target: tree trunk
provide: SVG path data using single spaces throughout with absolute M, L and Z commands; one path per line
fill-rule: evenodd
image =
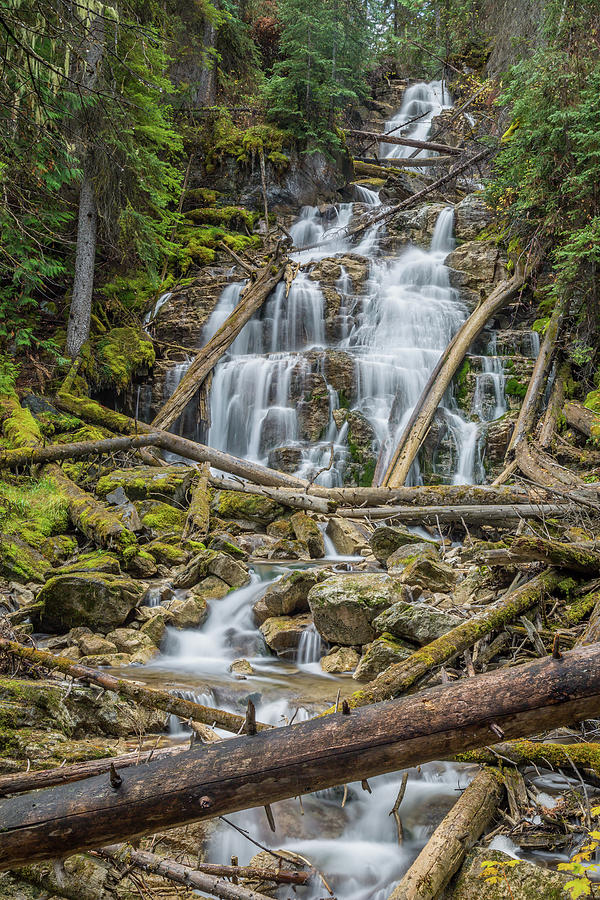
M 364 177 L 379 177 L 386 178 L 402 174 L 401 170 L 408 168 L 426 168 L 451 164 L 455 159 L 449 156 L 441 156 L 437 157 L 418 157 L 414 159 L 406 158 L 394 158 L 390 160 L 382 159 L 376 159 L 372 157 L 354 157 L 353 161 L 355 174 Z
M 552 444 L 556 430 L 557 423 L 564 405 L 565 389 L 565 382 L 570 374 L 570 367 L 566 364 L 559 366 L 552 388 L 547 408 L 543 418 L 538 442 L 541 449 L 545 450 L 549 450 Z
M 600 648 L 594 646 L 571 651 L 558 659 L 549 657 L 513 668 L 480 675 L 384 704 L 318 719 L 203 746 L 170 759 L 147 763 L 142 769 L 123 772 L 121 784 L 114 786 L 105 775 L 1 801 L 2 840 L 0 844 L 0 870 L 43 859 L 59 857 L 156 831 L 209 818 L 397 770 L 490 744 L 491 722 L 509 739 L 600 715 Z
M 420 150 L 425 150 L 452 155 L 459 155 L 463 153 L 463 149 L 433 142 L 417 140 L 413 138 L 379 134 L 374 132 L 351 129 L 346 129 L 346 133 L 357 137 L 385 143 L 416 148 Z
M 179 717 L 186 721 L 190 720 L 217 727 L 238 734 L 245 724 L 246 717 L 203 705 L 176 696 L 166 691 L 147 687 L 139 683 L 116 677 L 104 671 L 74 663 L 65 657 L 57 656 L 47 651 L 31 648 L 15 642 L 0 638 L 0 653 L 5 653 L 44 667 L 50 671 L 57 671 L 72 678 L 86 683 L 93 684 L 127 698 L 146 708 L 159 709 Z M 257 730 L 270 730 L 272 726 L 256 722 Z
M 438 407 L 471 344 L 483 329 L 486 323 L 492 316 L 516 297 L 524 284 L 524 276 L 516 275 L 508 281 L 500 283 L 485 301 L 474 311 L 454 337 L 435 368 L 420 398 L 391 459 L 383 480 L 384 486 L 395 488 L 403 485 L 422 442 L 426 435 Z
M 532 500 L 531 492 L 519 486 L 503 487 L 496 489 L 488 485 L 451 485 L 401 486 L 393 489 L 385 487 L 353 487 L 331 488 L 312 484 L 308 490 L 309 495 L 329 499 L 343 506 L 374 506 L 390 504 L 402 504 L 418 506 L 492 505 L 522 504 Z M 280 493 L 282 497 L 286 492 L 284 488 Z
M 478 773 L 442 821 L 410 868 L 390 895 L 388 900 L 433 900 L 438 897 L 462 863 L 467 852 L 477 841 L 492 819 L 503 797 L 504 789 L 502 777 L 498 771 L 484 769 Z
M 434 668 L 473 646 L 478 640 L 510 622 L 541 601 L 543 597 L 557 586 L 562 576 L 550 570 L 539 575 L 523 586 L 505 596 L 493 606 L 457 626 L 441 637 L 416 651 L 404 661 L 391 665 L 361 690 L 352 694 L 348 701 L 351 707 L 357 707 L 382 701 L 399 696 L 407 691 Z M 331 707 L 327 712 L 332 713 Z
M 572 402 L 567 402 L 564 407 L 564 414 L 568 424 L 589 438 L 596 438 L 600 437 L 600 417 L 595 413 L 578 403 Z
M 164 430 L 168 429 L 181 414 L 204 380 L 238 335 L 244 326 L 262 305 L 283 276 L 285 266 L 277 263 L 277 253 L 268 262 L 253 282 L 249 282 L 243 292 L 239 303 L 215 334 L 196 356 L 176 390 L 159 411 L 152 422 L 152 428 Z M 277 266 L 275 273 L 272 272 L 273 264 Z
M 564 543 L 531 536 L 522 536 L 515 539 L 503 553 L 502 557 L 495 557 L 484 551 L 477 557 L 480 565 L 508 565 L 538 561 L 542 561 L 559 568 L 590 576 L 600 576 L 600 553 L 591 548 L 587 548 L 580 545 Z
M 67 444 L 52 444 L 39 448 L 28 447 L 12 450 L 0 450 L 0 469 L 14 469 L 29 465 L 41 464 L 101 454 L 111 454 L 121 451 L 126 451 L 157 444 L 159 436 L 156 432 L 150 434 L 131 437 L 108 438 L 95 441 L 86 441 Z
M 427 523 L 434 526 L 439 522 L 459 525 L 463 522 L 471 524 L 485 524 L 501 526 L 525 518 L 542 518 L 552 516 L 563 516 L 572 512 L 572 505 L 568 503 L 561 504 L 526 504 L 495 506 L 475 506 L 471 505 L 459 506 L 400 507 L 396 506 L 370 508 L 336 509 L 335 516 L 357 519 L 364 518 L 373 520 L 388 519 L 396 523 L 413 524 Z
M 209 531 L 210 505 L 208 490 L 209 468 L 208 463 L 203 463 L 200 467 L 198 476 L 193 487 L 188 513 L 182 537 L 186 540 L 204 541 Z

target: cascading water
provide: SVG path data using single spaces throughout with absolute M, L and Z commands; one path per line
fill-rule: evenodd
M 413 139 L 424 141 L 429 137 L 432 119 L 451 106 L 451 101 L 443 81 L 434 81 L 427 84 L 419 83 L 407 87 L 400 110 L 393 118 L 385 123 L 385 133 L 393 132 L 395 136 L 409 137 Z M 422 155 L 431 155 L 431 151 L 415 150 L 415 148 L 386 143 L 380 143 L 380 156 L 386 158 L 404 158 Z

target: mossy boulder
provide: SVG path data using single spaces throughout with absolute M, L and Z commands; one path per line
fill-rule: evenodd
M 376 528 L 371 537 L 370 541 L 370 545 L 374 555 L 380 562 L 385 563 L 389 557 L 399 548 L 409 544 L 416 544 L 423 543 L 423 538 L 404 528 L 384 525 Z
M 323 534 L 315 521 L 304 512 L 299 511 L 291 516 L 290 520 L 295 536 L 297 540 L 304 543 L 308 548 L 311 558 L 318 559 L 325 557 L 325 552 Z
M 277 540 L 284 539 L 293 540 L 295 536 L 295 532 L 289 519 L 278 519 L 266 526 L 266 533 Z
M 158 500 L 147 500 L 145 501 L 137 501 L 135 505 L 143 526 L 147 529 L 157 538 L 164 538 L 171 535 L 181 536 L 187 519 L 187 512 L 183 509 Z
M 279 655 L 293 656 L 297 650 L 303 633 L 306 629 L 312 625 L 312 618 L 309 613 L 295 616 L 270 617 L 260 626 L 260 630 L 269 648 Z
M 366 527 L 358 523 L 353 522 L 348 519 L 337 517 L 331 517 L 328 521 L 326 532 L 331 539 L 338 553 L 349 556 L 361 555 L 363 550 L 368 550 L 370 534 Z
M 184 565 L 188 560 L 190 555 L 189 552 L 174 544 L 170 544 L 159 540 L 154 540 L 145 547 L 146 552 L 152 556 L 156 563 L 170 567 Z
M 214 514 L 224 520 L 235 520 L 254 523 L 265 526 L 281 517 L 285 511 L 283 507 L 268 498 L 234 491 L 219 491 L 215 495 L 211 504 L 211 508 Z
M 97 384 L 109 385 L 120 391 L 125 389 L 137 372 L 151 368 L 156 360 L 153 342 L 142 330 L 129 326 L 114 328 L 98 339 L 93 349 L 93 355 L 84 360 L 86 374 Z
M 542 897 L 546 900 L 566 900 L 572 896 L 565 886 L 574 877 L 570 874 L 553 871 L 524 860 L 517 861 L 501 851 L 483 848 L 472 852 L 462 867 L 451 891 L 448 895 L 451 900 L 537 900 Z M 489 862 L 496 862 L 498 877 L 488 880 L 491 872 L 481 865 Z
M 227 532 L 215 532 L 210 534 L 206 542 L 206 546 L 210 549 L 217 551 L 221 551 L 228 554 L 234 558 L 243 560 L 247 559 L 248 554 L 236 541 L 232 535 Z
M 137 578 L 151 578 L 156 575 L 158 571 L 155 559 L 151 554 L 144 550 L 140 550 L 128 558 L 127 563 L 127 572 Z
M 388 557 L 386 563 L 389 574 L 399 574 L 412 562 L 416 559 L 424 557 L 430 559 L 439 560 L 438 548 L 433 544 L 423 542 L 416 544 L 408 544 L 400 547 Z
M 136 620 L 141 623 L 139 631 L 147 636 L 156 647 L 160 647 L 167 625 L 171 624 L 173 620 L 173 615 L 168 609 L 162 606 L 154 607 L 141 607 L 136 612 Z
M 71 535 L 61 534 L 63 535 L 55 535 L 46 539 L 41 545 L 41 553 L 53 566 L 57 566 L 64 562 L 75 553 L 78 547 L 77 540 Z
M 267 588 L 261 600 L 267 616 L 285 616 L 297 612 L 305 612 L 309 610 L 308 596 L 310 589 L 326 578 L 328 574 L 317 569 L 307 569 L 290 572 L 285 574 Z
M 437 639 L 461 623 L 462 619 L 449 613 L 431 607 L 424 603 L 412 603 L 404 601 L 399 601 L 375 618 L 373 626 L 378 633 L 388 633 L 400 638 L 405 638 L 419 645 L 425 645 Z
M 458 577 L 456 570 L 451 566 L 445 563 L 425 557 L 419 557 L 408 564 L 399 577 L 404 584 L 415 586 L 434 592 L 451 592 L 457 583 Z
M 22 407 L 16 394 L 12 391 L 9 393 L 0 395 L 0 420 L 2 424 L 2 432 L 10 447 L 14 448 L 23 447 L 37 447 L 41 442 L 42 437 L 39 425 L 29 409 Z
M 311 558 L 308 546 L 302 541 L 281 539 L 274 544 L 267 552 L 267 558 L 277 560 L 307 560 Z
M 354 648 L 348 647 L 337 647 L 329 653 L 321 658 L 320 663 L 322 670 L 329 674 L 342 674 L 354 672 L 360 660 L 360 655 Z
M 363 648 L 364 652 L 353 675 L 354 680 L 367 682 L 372 680 L 391 665 L 407 658 L 414 652 L 415 647 L 401 640 L 389 633 L 385 633 Z
M 186 496 L 198 471 L 192 467 L 184 465 L 172 465 L 164 468 L 157 468 L 150 466 L 140 466 L 129 469 L 117 469 L 101 477 L 96 486 L 96 493 L 103 499 L 109 499 L 112 494 L 121 488 L 129 500 L 157 500 L 178 505 L 186 505 Z
M 313 614 L 315 626 L 323 638 L 331 643 L 349 646 L 362 645 L 371 641 L 377 636 L 372 623 L 377 616 L 404 596 L 406 590 L 396 579 L 384 574 L 366 574 L 346 574 L 333 576 L 312 588 L 308 595 L 309 606 Z
M 106 573 L 82 572 L 68 575 L 58 575 L 48 580 L 41 590 L 37 599 L 43 603 L 42 609 L 36 616 L 36 628 L 53 633 L 61 633 L 75 626 L 87 626 L 104 633 L 124 624 L 131 613 L 141 602 L 147 588 L 144 583 L 122 576 Z
M 117 653 L 117 646 L 110 640 L 90 631 L 81 635 L 76 643 L 82 656 L 105 655 Z
M 157 645 L 153 642 L 148 634 L 137 629 L 131 628 L 119 628 L 107 634 L 107 640 L 112 642 L 116 647 L 118 652 L 126 653 L 132 657 L 132 662 L 148 662 L 157 652 Z
M 218 555 L 215 551 L 204 549 L 195 554 L 182 570 L 173 579 L 172 584 L 174 589 L 190 589 L 209 574 L 209 563 Z
M 191 589 L 194 596 L 199 597 L 207 601 L 217 599 L 221 599 L 229 593 L 233 589 L 230 585 L 220 578 L 214 575 L 209 575 Z
M 84 572 L 99 572 L 111 574 L 120 575 L 121 571 L 120 563 L 118 558 L 115 554 L 105 551 L 92 551 L 92 552 L 81 554 L 74 560 L 66 565 L 62 566 L 55 574 L 63 575 Z
M 17 537 L 12 535 L 0 534 L 0 576 L 6 579 L 24 583 L 32 582 L 43 583 L 51 567 L 48 562 L 42 554 Z

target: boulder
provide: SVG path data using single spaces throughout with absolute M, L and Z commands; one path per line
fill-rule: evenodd
M 307 545 L 303 542 L 296 540 L 289 540 L 283 539 L 276 542 L 269 550 L 267 556 L 268 559 L 292 560 L 295 559 L 306 560 L 310 559 L 310 554 Z
M 179 546 L 157 540 L 155 540 L 145 546 L 145 550 L 153 557 L 156 563 L 170 567 L 183 565 L 188 561 L 190 554 Z
M 463 299 L 473 307 L 484 297 L 488 295 L 497 283 L 505 279 L 507 275 L 506 260 L 502 250 L 495 241 L 471 240 L 457 247 L 447 258 L 445 263 L 450 269 L 450 280 L 452 287 L 460 291 Z
M 269 553 L 276 545 L 280 539 L 274 536 L 268 534 L 251 533 L 241 535 L 237 538 L 237 542 L 241 548 L 245 550 L 250 556 L 254 556 L 258 558 L 267 558 Z M 293 532 L 292 532 L 289 539 L 293 539 Z
M 222 579 L 214 575 L 210 575 L 203 579 L 191 589 L 193 594 L 198 597 L 208 600 L 215 599 L 221 599 L 229 593 L 232 588 Z
M 68 574 L 92 571 L 121 575 L 121 569 L 118 557 L 114 554 L 107 551 L 98 550 L 79 555 L 76 559 L 69 563 L 60 567 L 54 574 Z
M 310 591 L 308 597 L 309 606 L 313 614 L 315 626 L 323 638 L 331 643 L 349 646 L 363 645 L 375 639 L 376 632 L 372 625 L 373 620 L 382 612 L 403 597 L 406 590 L 396 579 L 384 574 L 368 574 L 346 574 L 333 576 L 314 586 Z
M 455 208 L 455 219 L 454 228 L 456 237 L 462 241 L 470 241 L 476 238 L 494 219 L 494 213 L 487 205 L 483 197 L 476 194 L 468 194 Z
M 448 564 L 425 557 L 419 557 L 407 565 L 399 577 L 402 583 L 413 586 L 417 586 L 433 592 L 442 592 L 446 593 L 452 591 L 456 584 L 458 576 L 456 570 Z
M 439 559 L 437 547 L 433 544 L 423 542 L 418 544 L 407 544 L 394 551 L 387 559 L 386 563 L 389 574 L 400 574 L 406 567 L 410 563 L 419 558 L 427 558 L 435 560 Z
M 194 556 L 187 564 L 184 569 L 175 576 L 172 581 L 172 585 L 174 589 L 187 589 L 192 587 L 209 574 L 209 564 L 217 554 L 211 550 L 202 550 Z
M 171 616 L 170 624 L 180 629 L 193 628 L 197 628 L 205 622 L 209 612 L 208 605 L 204 599 L 193 594 L 183 599 L 176 599 L 170 602 L 168 606 L 168 611 Z
M 206 542 L 206 546 L 210 549 L 226 553 L 235 558 L 243 560 L 247 559 L 248 553 L 239 544 L 229 532 L 215 532 L 211 534 Z
M 301 396 L 296 400 L 297 420 L 300 439 L 315 443 L 323 437 L 330 418 L 330 405 L 328 385 L 323 375 L 315 372 L 311 372 L 303 376 Z
M 186 497 L 194 479 L 197 475 L 197 471 L 194 467 L 185 465 L 171 465 L 167 467 L 139 466 L 129 469 L 116 469 L 108 474 L 101 477 L 96 486 L 96 493 L 103 499 L 107 499 L 108 495 L 121 488 L 130 501 L 151 499 L 162 501 L 166 500 L 174 504 L 185 505 Z
M 307 545 L 311 558 L 316 559 L 323 558 L 325 554 L 324 541 L 322 533 L 317 524 L 310 516 L 303 512 L 299 511 L 291 516 L 291 524 L 296 537 L 301 542 Z
M 156 655 L 157 647 L 148 634 L 139 630 L 131 628 L 120 628 L 111 632 L 107 635 L 107 639 L 113 642 L 119 652 L 123 652 L 135 657 L 135 662 L 147 661 Z
M 229 672 L 238 675 L 247 676 L 255 673 L 254 669 L 248 660 L 241 658 L 233 661 L 229 667 Z
M 292 617 L 286 616 L 270 617 L 260 626 L 260 630 L 269 648 L 279 655 L 293 656 L 298 647 L 302 634 L 313 623 L 310 614 L 303 614 Z
M 573 878 L 572 874 L 553 871 L 524 860 L 515 863 L 514 859 L 501 851 L 484 848 L 473 851 L 468 857 L 459 873 L 449 896 L 450 900 L 529 900 L 542 897 L 546 900 L 567 900 L 572 894 L 564 886 Z M 496 861 L 498 877 L 494 878 L 481 864 Z
M 261 496 L 232 491 L 217 491 L 211 504 L 211 509 L 215 515 L 224 520 L 238 520 L 255 523 L 264 526 L 281 517 L 285 511 L 283 507 L 268 498 Z
M 395 526 L 382 525 L 377 527 L 373 533 L 370 540 L 370 545 L 374 555 L 380 562 L 385 563 L 390 555 L 399 548 L 409 544 L 419 544 L 424 542 L 423 538 L 413 533 L 407 529 Z
M 173 617 L 169 610 L 161 606 L 155 607 L 143 607 L 138 610 L 137 615 L 138 621 L 142 622 L 139 630 L 141 634 L 145 634 L 152 642 L 156 647 L 160 647 L 167 625 L 172 623 Z
M 268 455 L 268 467 L 290 474 L 294 474 L 300 467 L 302 460 L 302 451 L 300 447 L 281 446 L 271 450 Z
M 293 540 L 295 536 L 295 532 L 289 519 L 278 519 L 268 525 L 266 529 L 267 535 L 272 537 L 276 540 L 285 539 Z
M 458 617 L 431 607 L 424 603 L 412 603 L 404 601 L 399 601 L 374 619 L 373 626 L 378 633 L 388 633 L 397 637 L 406 638 L 420 645 L 425 645 L 441 636 L 464 621 Z
M 233 559 L 228 553 L 220 552 L 212 556 L 208 563 L 207 573 L 220 579 L 233 588 L 240 588 L 249 583 L 250 579 L 248 572 L 247 567 L 240 562 Z
M 345 518 L 337 517 L 331 517 L 328 521 L 326 533 L 331 539 L 338 553 L 342 555 L 352 556 L 361 555 L 361 552 L 369 548 L 369 530 L 364 526 Z
M 309 610 L 308 595 L 313 586 L 326 578 L 327 574 L 316 569 L 307 569 L 290 572 L 282 576 L 275 582 L 268 587 L 260 601 L 268 616 L 278 616 L 289 615 L 295 612 L 304 612 Z
M 367 682 L 372 680 L 391 665 L 407 658 L 413 653 L 415 648 L 403 641 L 390 634 L 385 633 L 374 641 L 363 648 L 364 652 L 352 677 L 358 681 Z
M 85 632 L 76 642 L 82 656 L 112 654 L 117 652 L 117 646 L 111 640 L 90 632 Z
M 329 674 L 341 674 L 353 672 L 359 663 L 360 657 L 359 653 L 353 648 L 349 647 L 339 647 L 320 659 L 320 664 L 323 671 Z
M 261 598 L 254 603 L 252 608 L 253 610 L 253 617 L 256 624 L 260 626 L 272 615 L 269 611 L 263 599 Z
M 158 571 L 155 559 L 151 554 L 143 550 L 141 550 L 128 560 L 127 567 L 127 572 L 135 576 L 146 579 L 154 577 Z
M 0 534 L 0 577 L 7 580 L 14 580 L 23 583 L 33 582 L 42 584 L 51 568 L 49 563 L 44 556 L 24 541 L 14 535 Z
M 42 601 L 42 608 L 36 615 L 36 627 L 46 632 L 61 633 L 75 626 L 86 625 L 103 634 L 123 624 L 134 609 L 140 604 L 148 586 L 142 582 L 125 577 L 106 573 L 83 572 L 69 575 L 59 575 L 49 579 L 38 594 L 38 601 Z
M 158 500 L 149 499 L 142 501 L 136 501 L 136 507 L 143 526 L 155 536 L 159 538 L 169 535 L 175 535 L 180 538 L 186 523 L 187 514 L 185 510 Z

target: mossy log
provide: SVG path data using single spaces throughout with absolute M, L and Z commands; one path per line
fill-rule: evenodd
M 367 178 L 371 177 L 382 178 L 403 174 L 402 170 L 409 168 L 425 168 L 448 165 L 455 161 L 451 156 L 439 156 L 437 157 L 427 157 L 380 159 L 372 157 L 353 157 L 353 164 L 355 175 Z
M 208 533 L 210 514 L 210 500 L 208 491 L 209 467 L 207 463 L 203 463 L 199 469 L 198 475 L 193 485 L 188 514 L 183 532 L 183 540 L 189 540 L 204 541 Z
M 351 129 L 346 129 L 347 133 L 357 137 L 377 142 L 410 147 L 422 150 L 429 150 L 433 152 L 444 153 L 451 155 L 461 155 L 464 151 L 463 149 L 429 141 L 423 141 L 407 137 L 402 137 L 390 134 L 385 135 L 367 131 Z
M 196 462 L 207 462 L 217 469 L 260 484 L 274 486 L 295 488 L 308 486 L 308 481 L 244 460 L 165 431 L 160 431 L 156 446 Z M 107 408 L 89 398 L 82 398 L 60 392 L 56 397 L 56 405 L 86 421 L 120 433 L 130 434 L 140 432 L 144 434 L 154 434 L 156 430 L 150 426 Z
M 507 761 L 517 766 L 533 765 L 553 769 L 563 768 L 571 776 L 574 765 L 584 776 L 592 777 L 595 783 L 600 782 L 600 743 L 570 743 L 566 746 L 558 743 L 520 739 L 490 745 L 476 750 L 458 754 L 452 757 L 453 761 L 478 763 L 484 765 L 504 765 Z
M 484 551 L 477 557 L 480 562 L 491 566 L 542 561 L 553 566 L 586 575 L 595 576 L 600 575 L 600 552 L 591 548 L 576 544 L 549 540 L 533 536 L 522 536 L 517 538 L 499 555 L 492 550 L 488 552 Z
M 285 264 L 279 262 L 279 248 L 266 264 L 246 286 L 237 305 L 214 335 L 195 357 L 175 391 L 159 411 L 152 422 L 152 428 L 166 430 L 177 420 L 204 380 L 238 335 L 244 326 L 263 304 L 282 278 L 285 270 Z
M 566 496 L 576 502 L 587 504 L 591 502 L 590 495 L 596 495 L 600 489 L 600 484 L 594 483 L 587 483 L 564 467 L 560 465 L 548 454 L 543 451 L 532 441 L 525 438 L 518 443 L 515 450 L 515 460 L 522 474 L 541 487 L 554 492 L 567 491 Z M 596 509 L 598 504 L 593 504 Z
M 600 437 L 600 418 L 597 414 L 578 403 L 572 402 L 568 402 L 564 405 L 563 412 L 567 423 L 587 437 L 594 439 Z
M 76 458 L 133 450 L 143 447 L 156 445 L 160 435 L 153 433 L 130 437 L 120 437 L 63 444 L 51 444 L 44 447 L 27 446 L 9 450 L 0 450 L 0 469 L 13 469 L 28 465 L 43 464 Z
M 89 493 L 83 490 L 61 471 L 59 466 L 53 463 L 46 466 L 44 471 L 53 482 L 67 503 L 69 516 L 74 526 L 91 541 L 104 548 L 113 548 L 122 552 L 137 545 L 136 535 L 124 525 L 115 513 Z
M 42 436 L 37 422 L 28 409 L 22 407 L 16 394 L 14 392 L 0 396 L 0 421 L 2 425 L 2 431 L 10 446 L 15 448 L 38 447 L 42 441 Z
M 287 507 L 311 511 L 324 514 L 330 513 L 336 509 L 336 503 L 310 495 L 302 490 L 285 488 L 279 488 L 257 485 L 217 475 L 210 475 L 210 485 L 219 489 L 269 498 L 282 505 Z
M 600 647 L 575 649 L 558 659 L 550 657 L 433 688 L 398 700 L 348 712 L 345 706 L 335 715 L 222 741 L 124 771 L 118 783 L 104 775 L 0 801 L 1 840 L 0 845 L 0 871 L 40 860 L 60 857 L 173 827 L 375 776 L 489 745 L 492 722 L 509 740 L 600 715 Z
M 519 486 L 494 488 L 486 485 L 451 485 L 401 486 L 393 489 L 385 487 L 350 487 L 330 488 L 312 484 L 308 490 L 309 495 L 329 499 L 342 506 L 355 506 L 408 505 L 423 506 L 490 505 L 523 504 L 531 501 L 531 492 Z
M 357 707 L 398 697 L 407 691 L 433 669 L 474 645 L 477 641 L 523 614 L 537 604 L 558 585 L 561 576 L 553 570 L 549 570 L 534 578 L 526 584 L 501 598 L 493 607 L 486 609 L 476 616 L 462 623 L 431 643 L 422 647 L 405 660 L 390 666 L 361 690 L 352 694 L 348 700 L 350 707 Z M 331 707 L 327 712 L 334 712 Z
M 509 280 L 501 283 L 495 288 L 487 299 L 480 303 L 454 336 L 435 367 L 423 391 L 392 455 L 382 481 L 383 486 L 395 488 L 404 484 L 414 460 L 429 429 L 440 402 L 459 368 L 470 346 L 484 328 L 488 320 L 517 296 L 524 284 L 524 274 L 520 271 Z
M 497 769 L 483 769 L 478 773 L 434 832 L 414 862 L 390 895 L 388 900 L 433 900 L 438 897 L 462 863 L 468 850 L 474 845 L 494 817 L 504 793 L 503 779 Z
M 186 721 L 190 720 L 238 734 L 244 725 L 246 717 L 218 709 L 202 705 L 176 696 L 166 691 L 147 687 L 141 683 L 118 678 L 104 671 L 74 663 L 65 657 L 57 656 L 47 651 L 32 648 L 4 639 L 0 638 L 0 653 L 11 655 L 80 681 L 93 684 L 127 698 L 146 708 L 159 709 L 179 717 Z M 269 730 L 272 726 L 256 722 L 257 730 Z
M 337 509 L 336 516 L 351 518 L 367 518 L 373 520 L 389 519 L 406 524 L 430 524 L 435 526 L 437 522 L 461 525 L 463 521 L 469 524 L 485 524 L 501 526 L 521 519 L 534 518 L 561 517 L 573 511 L 570 503 L 554 504 L 537 503 L 539 504 L 527 504 L 476 506 L 471 505 L 459 506 L 441 506 L 405 507 L 392 506 L 388 507 Z

